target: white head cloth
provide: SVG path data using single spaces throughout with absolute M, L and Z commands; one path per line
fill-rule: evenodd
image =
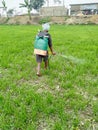
M 50 28 L 50 27 L 49 23 L 46 23 L 42 25 L 43 30 L 47 30 L 47 32 Z

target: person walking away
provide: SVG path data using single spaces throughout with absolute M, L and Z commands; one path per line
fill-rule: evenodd
M 34 48 L 34 54 L 36 54 L 37 69 L 37 74 L 36 72 L 37 76 L 41 76 L 41 73 L 40 72 L 42 60 L 44 61 L 44 68 L 47 69 L 48 65 L 48 47 L 49 47 L 52 54 L 53 55 L 57 54 L 53 51 L 52 43 L 52 39 L 50 34 L 49 33 L 50 25 L 47 23 L 46 23 L 42 25 L 43 31 L 40 31 L 36 37 Z

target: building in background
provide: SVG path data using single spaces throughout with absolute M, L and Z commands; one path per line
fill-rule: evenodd
M 44 7 L 40 9 L 40 15 L 45 16 L 66 16 L 67 14 L 67 8 L 66 8 L 63 6 L 53 6 L 49 7 Z
M 67 14 L 67 8 L 65 8 L 65 5 L 64 0 L 46 0 L 44 5 L 40 10 L 40 15 L 45 16 L 66 16 Z
M 46 6 L 41 8 L 40 11 L 40 15 L 45 16 L 75 16 L 79 15 L 77 16 L 86 15 L 93 15 L 98 14 L 98 3 L 84 3 L 80 4 L 70 4 L 69 6 L 63 5 L 65 4 L 58 6 L 60 5 L 50 6 Z
M 82 4 L 70 4 L 70 8 L 71 6 L 70 10 L 71 14 L 70 12 L 71 15 L 76 15 L 80 13 L 84 15 L 93 15 L 98 14 L 98 3 L 86 3 Z

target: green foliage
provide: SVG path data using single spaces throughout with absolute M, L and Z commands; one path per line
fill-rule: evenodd
M 31 12 L 33 8 L 32 4 L 31 6 L 31 1 L 29 0 L 24 0 L 24 3 L 20 3 L 20 8 L 27 8 L 28 12 L 29 19 L 31 20 Z
M 29 0 L 24 0 L 24 3 L 20 3 L 20 8 L 25 7 L 29 10 L 31 11 L 33 7 L 32 6 Z
M 32 6 L 35 10 L 39 10 L 43 5 L 44 4 L 44 0 L 30 0 L 30 2 Z
M 51 21 L 51 18 L 49 17 L 43 17 L 45 18 L 41 18 L 39 22 L 39 24 L 42 24 L 47 23 Z
M 9 9 L 7 12 L 7 16 L 9 17 L 13 15 L 14 9 Z
M 71 17 L 69 16 L 65 16 L 65 21 Z
M 6 9 L 6 4 L 5 0 L 2 0 L 2 4 L 5 9 Z
M 41 8 L 44 3 L 44 0 L 24 0 L 24 3 L 20 3 L 20 8 L 27 8 L 28 10 L 28 14 L 30 21 L 31 19 L 31 13 L 32 9 L 39 10 L 37 9 Z
M 53 43 L 53 47 L 56 52 L 56 56 L 51 56 L 49 60 L 50 62 L 50 69 L 44 71 L 44 64 L 42 61 L 41 69 L 42 77 L 36 77 L 36 68 L 37 64 L 35 59 L 35 55 L 33 55 L 34 46 L 34 42 L 37 31 L 42 26 L 38 25 L 23 25 L 19 26 L 15 25 L 1 25 L 0 28 L 0 45 L 0 129 L 3 130 L 51 130 L 89 130 L 98 129 L 98 71 L 98 59 L 97 55 L 98 47 L 98 26 L 94 25 L 76 25 L 72 26 L 60 25 L 51 25 L 50 33 L 51 33 Z

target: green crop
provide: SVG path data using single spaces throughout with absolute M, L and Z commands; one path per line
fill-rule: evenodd
M 35 37 L 41 27 L 40 25 L 26 25 L 18 26 L 12 25 L 8 26 L 2 25 L 0 28 L 0 130 L 97 130 L 98 128 L 98 65 L 98 25 L 51 25 L 50 33 L 52 37 L 53 47 L 56 54 L 49 59 L 50 65 L 50 69 L 44 71 L 44 62 L 41 66 L 42 77 L 36 77 L 36 67 L 37 65 L 35 57 L 33 53 L 34 49 L 34 44 Z

